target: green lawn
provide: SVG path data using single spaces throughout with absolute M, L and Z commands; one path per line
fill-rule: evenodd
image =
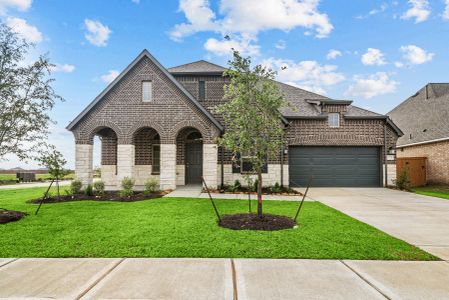
M 235 231 L 218 227 L 213 211 L 208 199 L 158 199 L 129 203 L 85 201 L 43 205 L 38 216 L 33 215 L 37 205 L 25 203 L 28 199 L 39 197 L 44 189 L 22 189 L 18 190 L 0 190 L 0 207 L 25 211 L 31 213 L 24 220 L 0 226 L 0 257 L 219 257 L 353 259 L 422 260 L 435 260 L 436 258 L 419 249 L 341 213 L 320 203 L 306 202 L 301 215 L 301 224 L 299 228 L 273 232 L 247 231 Z M 265 201 L 265 211 L 271 213 L 293 216 L 298 203 L 282 201 Z M 216 202 L 221 214 L 245 212 L 247 205 L 247 201 L 233 200 L 221 200 Z
M 14 184 L 17 179 L 16 176 L 16 174 L 0 174 L 0 184 Z M 39 180 L 49 180 L 51 179 L 51 175 L 47 173 L 48 174 L 36 174 L 36 179 Z M 65 178 L 63 179 L 74 179 L 74 177 L 75 177 L 73 172 L 72 172 L 63 177 Z
M 427 186 L 423 187 L 418 187 L 412 188 L 412 191 L 419 194 L 425 195 L 442 198 L 445 199 L 449 199 L 449 186 Z

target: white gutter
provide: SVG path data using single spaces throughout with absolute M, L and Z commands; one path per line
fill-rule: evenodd
M 449 137 L 444 138 L 437 139 L 426 141 L 414 143 L 403 145 L 398 146 L 395 148 L 401 148 L 413 146 L 417 145 L 421 145 L 425 144 L 434 143 L 438 142 L 445 141 L 449 140 Z

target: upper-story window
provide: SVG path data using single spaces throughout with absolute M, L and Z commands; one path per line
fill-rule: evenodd
M 340 127 L 340 114 L 338 113 L 329 113 L 328 116 L 328 122 L 329 126 L 334 128 L 339 127 Z
M 204 101 L 205 99 L 205 81 L 199 81 L 199 84 L 198 89 L 199 87 L 198 93 L 198 97 L 199 101 Z
M 152 100 L 152 82 L 150 81 L 142 81 L 142 101 L 145 102 L 151 102 Z

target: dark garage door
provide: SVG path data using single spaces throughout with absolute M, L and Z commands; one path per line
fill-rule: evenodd
M 310 176 L 313 175 L 312 186 L 323 187 L 376 187 L 380 186 L 379 169 L 379 147 L 289 147 L 289 170 L 290 186 L 295 187 L 307 185 Z

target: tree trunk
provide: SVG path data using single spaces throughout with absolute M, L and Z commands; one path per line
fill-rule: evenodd
M 257 212 L 259 217 L 262 217 L 263 213 L 262 200 L 262 173 L 260 172 L 258 172 L 258 182 L 257 191 L 258 207 Z

